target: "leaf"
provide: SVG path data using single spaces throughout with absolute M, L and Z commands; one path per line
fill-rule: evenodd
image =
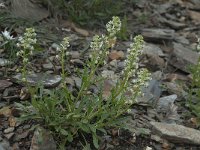
M 86 143 L 86 144 L 83 149 L 84 150 L 91 150 L 90 145 L 91 144 Z
M 93 143 L 96 149 L 98 149 L 99 148 L 98 139 L 96 134 L 92 134 L 93 139 Z
M 103 128 L 101 128 L 97 129 L 105 134 L 107 134 L 106 130 Z
M 74 141 L 73 140 L 73 135 L 70 133 L 68 133 L 67 141 L 68 140 L 70 142 Z
M 66 136 L 70 134 L 64 129 L 60 129 L 61 134 Z
M 96 133 L 96 127 L 93 125 L 89 125 L 89 127 L 93 133 Z
M 89 133 L 90 132 L 89 128 L 86 124 L 80 123 L 79 124 L 80 127 L 84 132 Z

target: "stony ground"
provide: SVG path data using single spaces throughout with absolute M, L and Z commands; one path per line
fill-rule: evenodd
M 200 0 L 175 0 L 171 1 L 165 0 L 142 0 L 135 5 L 128 7 L 128 34 L 134 36 L 138 34 L 142 34 L 145 40 L 144 52 L 141 58 L 140 65 L 148 68 L 152 73 L 152 79 L 149 84 L 148 88 L 144 89 L 145 96 L 139 100 L 132 108 L 129 115 L 133 118 L 127 123 L 132 131 L 114 130 L 110 130 L 108 135 L 102 137 L 100 149 L 126 150 L 149 150 L 153 149 L 158 150 L 162 149 L 167 150 L 171 149 L 184 150 L 196 150 L 200 149 L 200 133 L 195 117 L 186 105 L 189 99 L 187 88 L 191 81 L 191 75 L 187 67 L 197 63 L 199 55 L 195 50 L 197 45 L 197 37 L 200 37 Z M 71 37 L 70 58 L 70 63 L 66 66 L 71 75 L 67 79 L 68 88 L 79 88 L 81 84 L 81 79 L 75 75 L 76 68 L 81 69 L 88 54 L 89 44 L 93 35 L 104 32 L 104 28 L 100 28 L 92 30 L 85 28 L 80 28 L 76 25 L 68 20 L 60 19 L 58 24 L 56 19 L 49 17 L 49 13 L 44 8 L 38 7 L 37 10 L 33 10 L 26 14 L 20 9 L 11 10 L 13 14 L 18 17 L 22 17 L 27 19 L 34 18 L 34 25 L 38 34 L 43 52 L 38 54 L 32 61 L 34 72 L 28 77 L 28 81 L 34 84 L 38 80 L 42 81 L 47 89 L 55 87 L 59 85 L 60 79 L 59 72 L 60 68 L 59 63 L 55 60 L 57 43 L 65 36 Z M 22 102 L 30 98 L 23 85 L 17 82 L 22 78 L 16 71 L 20 64 L 18 60 L 10 60 L 3 46 L 0 49 L 0 150 L 5 150 L 9 149 L 18 150 L 25 150 L 29 149 L 34 150 L 55 150 L 56 143 L 50 135 L 48 131 L 43 129 L 37 131 L 33 128 L 37 123 L 32 121 L 26 122 L 21 122 L 16 119 L 20 116 L 19 110 L 17 110 L 14 102 Z M 123 69 L 126 56 L 126 50 L 131 42 L 131 38 L 125 41 L 119 40 L 115 48 L 111 51 L 106 65 L 101 69 L 101 73 L 111 78 L 105 82 L 104 95 L 108 95 L 113 84 L 112 79 L 119 76 L 119 72 Z M 15 37 L 23 33 L 23 26 L 13 26 L 6 21 L 0 23 L 0 32 L 7 28 L 12 27 L 13 36 Z M 2 14 L 9 9 L 9 5 L 0 0 L 0 13 Z M 74 142 L 65 149 L 80 149 L 80 143 Z M 36 140 L 42 136 L 44 141 L 41 143 Z

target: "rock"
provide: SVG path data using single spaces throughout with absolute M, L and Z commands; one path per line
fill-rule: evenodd
M 179 97 L 183 97 L 183 98 L 187 96 L 188 94 L 188 93 L 184 91 L 182 87 L 175 82 L 164 82 L 163 84 L 166 86 L 167 90 L 170 94 L 174 94 L 174 93 Z
M 0 66 L 3 66 L 1 67 L 6 66 L 13 64 L 14 63 L 6 59 L 2 58 L 0 58 Z
M 172 6 L 172 4 L 168 2 L 168 3 L 161 4 L 156 6 L 156 11 L 157 11 L 161 14 L 166 13 L 168 9 Z
M 32 2 L 34 1 L 26 0 L 12 0 L 11 4 L 12 6 L 11 11 L 13 16 L 20 18 L 29 19 L 27 20 L 34 21 L 41 21 L 43 19 L 48 17 L 49 15 L 49 11 L 43 7 L 42 7 L 35 3 Z
M 56 50 L 56 49 L 60 47 L 58 44 L 54 43 L 51 45 L 52 48 Z
M 157 104 L 157 109 L 162 112 L 167 112 L 168 109 L 171 103 L 172 105 L 177 98 L 177 95 L 176 94 L 172 94 L 174 95 L 167 96 L 160 98 Z
M 6 140 L 4 140 L 0 142 L 0 150 L 11 150 L 11 148 L 9 142 Z
M 187 25 L 184 23 L 182 23 L 171 20 L 166 20 L 166 22 L 165 23 L 171 27 L 173 29 L 179 30 L 185 27 Z
M 145 40 L 147 41 L 158 42 L 162 42 L 163 40 L 170 41 L 174 39 L 174 37 L 175 31 L 170 29 L 159 29 L 145 28 L 144 30 L 143 28 L 141 33 Z
M 72 59 L 79 59 L 80 57 L 80 53 L 77 51 L 72 51 L 68 53 L 70 54 L 68 55 L 70 55 Z
M 3 135 L 9 140 L 13 137 L 14 133 L 12 131 L 11 133 L 5 134 Z
M 16 142 L 17 141 L 21 141 L 19 140 L 24 139 L 29 135 L 30 130 L 24 132 L 23 133 L 17 134 L 16 134 L 14 138 Z
M 124 52 L 122 51 L 118 51 L 114 50 L 110 52 L 108 57 L 109 57 L 110 60 L 119 60 L 124 59 Z
M 114 60 L 110 61 L 109 65 L 114 68 L 116 68 L 118 64 L 118 62 L 115 58 Z
M 165 55 L 162 50 L 161 48 L 154 44 L 146 43 L 145 42 L 143 49 L 143 54 L 146 55 L 152 55 L 165 56 Z
M 51 134 L 46 130 L 40 127 L 38 127 L 35 131 L 32 139 L 31 144 L 30 150 L 56 150 L 56 144 Z
M 38 83 L 42 83 L 45 87 L 55 87 L 59 84 L 61 80 L 61 76 L 57 75 L 46 74 L 40 73 L 34 74 L 36 73 L 32 73 L 32 74 L 27 75 L 27 81 L 32 87 L 32 85 L 34 86 L 38 84 Z M 22 82 L 22 76 L 20 73 L 14 76 L 13 75 L 13 79 L 16 79 Z
M 53 64 L 49 62 L 50 63 L 46 63 L 41 66 L 46 70 L 52 70 L 54 68 Z
M 72 79 L 74 80 L 75 84 L 76 87 L 80 89 L 82 84 L 82 79 L 78 77 L 73 76 Z
M 82 67 L 81 68 L 84 66 L 84 62 L 82 60 L 78 59 L 73 59 L 69 61 L 74 65 L 78 67 Z
M 184 72 L 189 72 L 188 66 L 189 68 L 189 66 L 197 64 L 198 60 L 200 55 L 196 52 L 191 50 L 192 49 L 187 48 L 180 44 L 176 43 L 174 43 L 174 48 L 171 59 L 171 60 L 168 62 L 172 65 L 176 67 L 181 70 L 186 71 Z
M 152 126 L 152 130 L 154 134 L 158 134 L 160 137 L 170 141 L 173 143 L 179 143 L 183 144 L 184 143 L 191 144 L 195 144 L 200 145 L 200 131 L 180 125 L 174 124 L 170 124 L 155 122 L 150 122 L 150 123 Z
M 156 105 L 156 104 L 158 100 L 161 95 L 162 91 L 160 87 L 161 83 L 160 85 L 160 81 L 153 79 L 149 81 L 148 87 L 144 88 L 143 90 L 144 96 L 138 99 L 138 102 L 142 103 L 146 103 L 154 105 Z
M 189 12 L 188 10 L 191 20 L 192 18 L 195 23 L 200 23 L 200 12 L 194 11 L 189 10 Z
M 147 59 L 145 63 L 144 61 L 145 64 L 151 68 L 156 71 L 156 70 L 160 70 L 164 68 L 165 68 L 166 65 L 164 59 L 160 57 L 156 54 L 149 54 L 148 56 L 147 54 Z
M 7 81 L 9 80 L 0 80 L 0 90 L 4 90 L 5 88 L 9 87 L 14 83 Z
M 185 27 L 187 25 L 184 23 L 182 23 L 167 19 L 163 18 L 160 19 L 161 22 L 166 24 L 172 28 L 173 29 L 179 30 Z
M 6 106 L 0 109 L 0 115 L 2 115 L 8 117 L 11 115 L 12 111 L 10 107 L 8 106 Z
M 161 80 L 163 75 L 162 71 L 156 71 L 151 74 L 153 80 L 154 79 L 160 81 Z
M 1 143 L 0 145 L 0 150 L 7 150 L 1 146 Z
M 10 127 L 4 130 L 4 132 L 5 134 L 13 132 L 15 128 L 14 127 Z
M 189 45 L 190 43 L 188 39 L 187 39 L 183 36 L 176 36 L 175 39 L 175 41 L 182 44 Z

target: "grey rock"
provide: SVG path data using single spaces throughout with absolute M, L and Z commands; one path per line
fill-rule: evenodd
M 50 132 L 41 127 L 39 127 L 35 130 L 32 140 L 30 150 L 56 150 L 56 144 Z
M 18 0 L 13 0 L 11 3 L 12 7 L 11 8 L 11 12 L 13 16 L 17 18 L 21 18 L 37 22 L 38 21 L 43 20 L 43 19 L 48 17 L 50 13 L 49 12 L 48 10 L 43 7 L 42 7 L 37 4 L 32 2 L 33 1 L 25 0 L 20 0 L 20 4 Z
M 162 78 L 163 73 L 161 71 L 157 71 L 155 73 L 154 71 L 151 75 L 153 80 L 154 79 L 160 81 Z
M 54 43 L 50 46 L 54 49 L 56 49 L 60 47 L 58 44 Z
M 152 55 L 165 56 L 165 55 L 160 47 L 154 44 L 146 43 L 145 42 L 143 50 L 143 54 L 150 55 Z
M 174 48 L 171 59 L 171 60 L 168 62 L 172 65 L 181 70 L 189 73 L 189 70 L 188 69 L 190 65 L 193 65 L 197 64 L 199 56 L 200 56 L 197 52 L 193 51 L 192 50 L 188 48 L 183 46 L 183 45 L 176 43 L 174 43 Z
M 5 134 L 13 132 L 15 128 L 14 127 L 10 127 L 4 130 L 4 132 Z
M 73 59 L 69 61 L 74 65 L 79 67 L 83 67 L 84 66 L 84 62 L 82 60 L 78 59 Z
M 6 140 L 4 140 L 0 142 L 0 150 L 11 150 L 11 148 L 9 142 Z
M 6 59 L 2 58 L 0 58 L 0 66 L 3 66 L 1 67 L 13 64 L 14 63 Z
M 150 122 L 151 126 L 152 124 L 152 129 L 153 133 L 159 135 L 160 137 L 170 141 L 174 143 L 180 143 L 195 144 L 200 145 L 200 131 L 180 125 L 174 124 L 170 124 L 155 122 Z
M 118 63 L 118 60 L 112 60 L 109 64 L 110 66 L 116 68 Z
M 166 11 L 173 5 L 170 3 L 166 3 L 156 6 L 156 12 L 157 10 L 160 14 L 164 13 L 168 12 Z
M 7 80 L 0 80 L 0 90 L 4 90 L 6 88 L 10 87 L 13 83 Z
M 164 111 L 168 110 L 168 109 L 171 103 L 172 104 L 173 104 L 177 98 L 177 95 L 176 94 L 172 94 L 174 95 L 167 96 L 160 98 L 157 104 L 157 108 L 158 110 L 163 112 Z
M 45 87 L 56 87 L 60 82 L 62 78 L 60 77 L 62 76 L 56 75 L 47 74 L 39 73 L 33 73 L 28 75 L 27 76 L 27 81 L 29 84 L 34 86 L 38 84 L 38 83 L 42 83 Z M 22 81 L 22 76 L 20 73 L 18 74 L 14 76 L 13 75 L 13 79 L 15 79 L 21 81 Z
M 139 98 L 138 101 L 138 102 L 142 103 L 146 103 L 154 105 L 156 104 L 158 100 L 161 95 L 162 91 L 160 87 L 160 81 L 153 79 L 150 81 L 149 82 L 148 87 L 144 88 L 143 90 L 144 96 Z
M 42 65 L 45 70 L 49 70 L 53 69 L 53 64 L 51 63 L 47 63 Z
M 171 94 L 175 93 L 178 97 L 182 97 L 185 98 L 188 94 L 188 93 L 184 91 L 182 87 L 175 82 L 165 82 L 162 84 L 166 85 L 167 91 Z
M 142 29 L 142 33 L 141 34 L 143 35 L 144 39 L 148 41 L 161 42 L 164 40 L 165 42 L 165 40 L 170 41 L 174 39 L 174 37 L 175 31 L 170 29 L 161 29 L 157 28 L 159 29 L 153 28 L 144 28 L 146 29 Z
M 68 55 L 70 55 L 72 59 L 79 59 L 80 57 L 80 53 L 77 51 L 72 51 L 68 53 L 70 54 Z
M 166 24 L 170 26 L 171 28 L 176 29 L 180 29 L 185 27 L 187 25 L 184 23 L 182 23 L 171 20 L 163 18 L 161 19 L 162 21 L 161 22 Z
M 4 134 L 4 135 L 8 140 L 12 138 L 14 134 L 13 131 L 12 133 Z
M 175 39 L 175 41 L 182 44 L 189 45 L 190 43 L 188 39 L 187 39 L 183 36 L 176 36 Z
M 75 84 L 75 85 L 77 88 L 81 88 L 82 82 L 81 78 L 73 76 L 72 79 L 74 80 Z

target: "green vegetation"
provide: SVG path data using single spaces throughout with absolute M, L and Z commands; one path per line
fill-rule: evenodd
M 138 64 L 139 58 L 143 44 L 143 39 L 140 35 L 135 37 L 133 42 L 128 50 L 128 54 L 125 67 L 121 74 L 121 78 L 119 78 L 116 84 L 112 89 L 111 94 L 107 97 L 103 97 L 103 85 L 105 78 L 97 74 L 98 68 L 105 64 L 109 50 L 109 49 L 113 47 L 116 40 L 116 34 L 120 31 L 121 25 L 121 20 L 117 17 L 113 17 L 113 20 L 106 25 L 107 35 L 95 35 L 90 45 L 91 52 L 84 68 L 83 72 L 80 76 L 82 80 L 81 88 L 77 90 L 75 94 L 68 89 L 65 83 L 65 78 L 68 74 L 65 70 L 65 66 L 68 56 L 69 38 L 64 38 L 57 50 L 58 54 L 55 56 L 60 62 L 62 69 L 61 73 L 62 79 L 61 86 L 47 93 L 42 87 L 34 88 L 36 89 L 28 88 L 31 90 L 32 98 L 31 103 L 26 105 L 18 104 L 19 109 L 21 109 L 23 113 L 22 118 L 27 119 L 34 119 L 44 123 L 46 128 L 48 128 L 53 134 L 57 141 L 61 141 L 59 144 L 60 149 L 64 149 L 65 145 L 77 138 L 85 139 L 84 144 L 87 148 L 92 147 L 92 149 L 99 147 L 99 139 L 101 134 L 106 134 L 106 129 L 113 127 L 118 128 L 125 128 L 124 120 L 128 118 L 124 116 L 129 110 L 131 105 L 136 101 L 137 97 L 141 95 L 141 88 L 146 85 L 150 75 L 146 69 L 139 69 Z M 34 45 L 36 42 L 35 36 L 36 36 L 34 29 L 28 28 L 24 34 L 24 36 L 19 39 L 18 45 L 21 49 L 17 55 L 22 58 L 22 63 L 23 63 L 21 71 L 24 77 L 24 81 L 29 88 L 30 86 L 26 81 L 26 76 L 28 72 L 28 69 L 27 65 L 30 57 L 33 53 Z M 98 84 L 99 86 L 99 92 L 96 94 L 92 93 L 88 93 L 91 86 Z M 89 141 L 88 137 L 92 137 L 93 145 L 86 143 Z M 126 96 L 127 90 L 133 93 L 131 97 Z M 128 81 L 135 77 L 134 84 L 133 84 Z
M 66 14 L 69 19 L 81 25 L 85 25 L 89 26 L 102 22 L 107 22 L 112 16 L 119 15 L 123 10 L 123 1 L 119 0 L 86 0 L 88 1 L 82 0 L 56 0 L 58 1 L 52 0 L 43 0 L 43 3 L 51 8 L 54 13 L 59 10 L 60 10 Z
M 197 117 L 198 125 L 200 125 L 200 60 L 199 58 L 198 64 L 192 67 L 192 76 L 193 80 L 192 81 L 192 85 L 190 95 L 191 99 L 190 100 L 189 106 L 192 111 L 196 116 Z M 197 101 L 196 101 L 194 105 L 192 98 L 194 98 L 194 96 Z
M 190 99 L 189 106 L 192 111 L 196 116 L 197 117 L 198 125 L 200 125 L 200 59 L 199 57 L 198 63 L 195 65 L 191 67 L 192 78 L 192 82 L 190 92 Z M 198 40 L 197 50 L 200 51 L 200 41 Z M 196 100 L 197 100 L 194 105 L 192 98 L 194 98 L 194 96 Z

